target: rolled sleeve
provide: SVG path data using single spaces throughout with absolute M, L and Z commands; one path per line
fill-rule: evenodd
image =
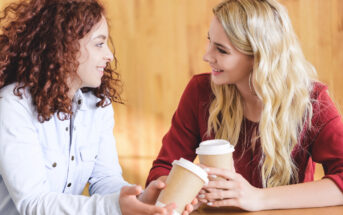
M 325 174 L 324 178 L 328 178 L 335 182 L 343 193 L 343 124 L 341 118 L 338 116 L 329 121 L 321 130 L 317 138 L 312 150 L 312 156 L 314 161 L 322 164 L 324 169 Z

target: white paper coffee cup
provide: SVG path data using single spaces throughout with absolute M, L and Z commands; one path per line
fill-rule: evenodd
M 200 167 L 189 161 L 185 159 L 181 158 L 180 160 L 175 160 L 171 171 L 167 178 L 166 183 L 166 187 L 161 192 L 157 200 L 156 205 L 161 206 L 171 203 L 176 203 L 176 208 L 173 214 L 177 215 L 181 214 L 184 210 L 186 205 L 190 203 L 194 199 L 201 189 L 203 185 L 208 183 L 208 177 L 207 172 Z
M 196 150 L 196 154 L 198 154 L 200 163 L 210 167 L 220 168 L 225 169 L 234 170 L 232 154 L 234 151 L 234 146 L 230 144 L 230 142 L 226 140 L 220 139 L 212 139 L 214 140 L 209 140 L 201 142 L 199 146 Z

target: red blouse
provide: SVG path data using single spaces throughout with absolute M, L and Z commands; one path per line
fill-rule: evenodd
M 324 178 L 331 178 L 343 192 L 343 123 L 339 114 L 327 92 L 327 87 L 320 83 L 315 83 L 311 97 L 313 101 L 313 112 L 312 125 L 311 129 L 305 129 L 301 136 L 299 143 L 294 149 L 292 153 L 293 158 L 298 170 L 299 178 L 299 182 L 313 181 L 315 162 L 323 164 L 325 174 Z M 147 184 L 152 180 L 164 175 L 168 175 L 173 161 L 182 157 L 191 161 L 196 158 L 195 150 L 201 141 L 215 138 L 206 136 L 209 113 L 208 109 L 213 96 L 210 85 L 210 74 L 200 74 L 193 77 L 184 91 L 177 109 L 172 119 L 172 124 L 170 129 L 163 139 L 162 147 L 156 160 L 154 161 L 147 180 Z M 259 140 L 256 141 L 256 146 L 254 152 L 248 144 L 244 144 L 245 137 L 251 136 L 254 127 L 258 127 L 258 123 L 243 119 L 240 136 L 233 155 L 235 170 L 251 183 L 254 187 L 262 187 L 261 176 L 261 149 Z

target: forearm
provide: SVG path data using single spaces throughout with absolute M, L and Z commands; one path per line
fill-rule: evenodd
M 343 205 L 343 194 L 333 181 L 329 179 L 324 179 L 312 182 L 290 185 L 271 188 L 262 189 L 262 210 L 275 209 L 295 208 L 318 207 L 339 205 Z
M 17 201 L 17 208 L 21 214 L 34 214 L 38 215 L 49 214 L 78 214 L 82 215 L 99 214 L 113 214 L 117 215 L 121 214 L 119 203 L 119 193 L 112 194 L 106 195 L 94 195 L 90 197 L 83 196 L 79 195 L 74 195 L 58 193 L 53 193 L 51 192 L 38 197 L 34 197 L 26 199 L 21 201 Z

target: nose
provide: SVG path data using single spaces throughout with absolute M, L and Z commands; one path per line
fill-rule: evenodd
M 113 54 L 109 48 L 107 46 L 107 52 L 105 54 L 104 59 L 108 62 L 114 61 L 113 60 L 114 58 Z
M 211 51 L 211 49 L 212 48 L 208 47 L 203 57 L 203 60 L 206 62 L 211 63 L 215 63 L 216 60 Z

